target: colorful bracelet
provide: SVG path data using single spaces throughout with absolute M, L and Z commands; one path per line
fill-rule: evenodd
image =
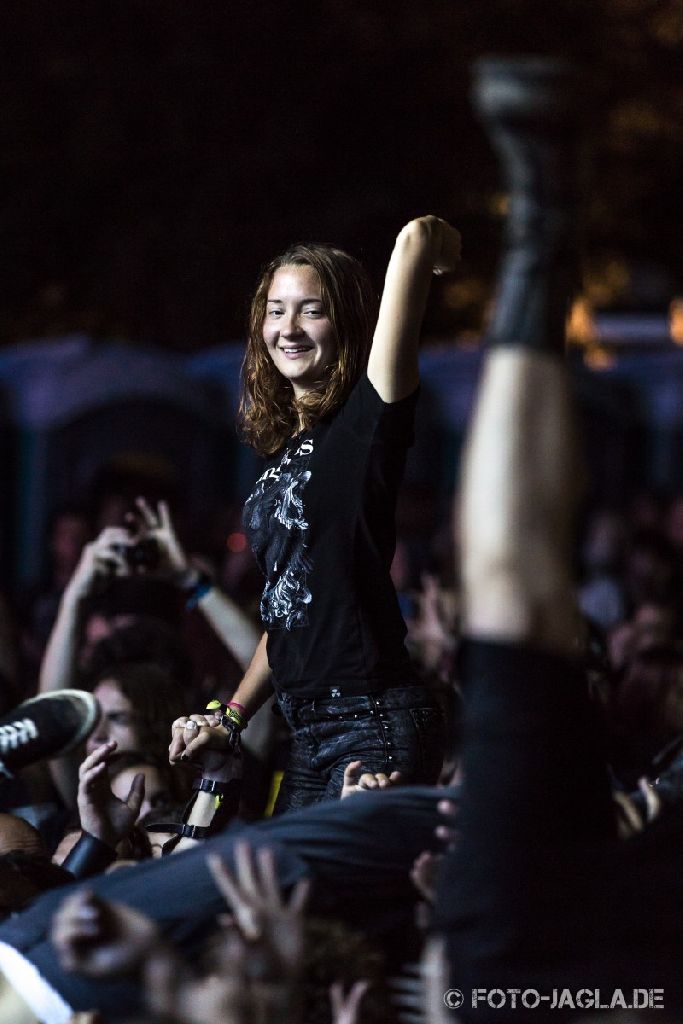
M 187 611 L 193 610 L 199 603 L 214 587 L 214 581 L 207 573 L 199 573 L 197 581 L 191 589 L 186 592 L 186 602 L 185 607 Z
M 220 717 L 222 724 L 227 726 L 228 723 L 242 732 L 247 727 L 249 719 L 243 706 L 237 702 L 231 702 L 226 705 L 221 702 L 217 699 L 213 699 L 207 704 L 206 711 L 214 714 Z

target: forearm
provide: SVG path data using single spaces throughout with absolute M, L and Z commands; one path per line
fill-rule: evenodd
M 233 696 L 233 701 L 242 705 L 249 718 L 261 707 L 272 691 L 271 673 L 267 657 L 267 634 L 263 633 L 243 678 Z
M 214 820 L 219 812 L 220 803 L 216 795 L 210 792 L 199 790 L 194 797 L 189 813 L 185 821 L 185 825 L 206 829 L 210 829 L 212 825 L 219 825 Z M 238 767 L 233 756 L 228 755 L 222 765 L 210 769 L 202 768 L 202 780 L 208 780 L 217 783 L 240 785 L 241 775 L 241 758 L 237 758 Z M 193 847 L 202 839 L 182 836 L 173 848 L 172 852 L 176 853 Z M 223 799 L 233 800 L 235 794 L 228 793 L 223 795 Z M 221 815 L 225 817 L 225 808 L 229 805 L 224 805 Z
M 80 618 L 79 612 L 80 598 L 67 588 L 60 603 L 57 617 L 49 639 L 41 665 L 39 685 L 40 692 L 48 692 L 74 686 L 76 676 Z
M 234 657 L 243 670 L 248 669 L 259 643 L 260 633 L 251 620 L 239 607 L 239 606 L 216 587 L 212 587 L 206 594 L 201 597 L 197 605 L 222 642 Z
M 406 225 L 398 235 L 387 269 L 377 325 L 368 364 L 368 377 L 384 402 L 395 401 L 411 393 L 418 384 L 417 348 L 432 276 L 440 249 L 441 223 L 434 218 L 421 218 Z

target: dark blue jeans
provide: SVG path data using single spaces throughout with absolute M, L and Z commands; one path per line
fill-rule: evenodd
M 305 699 L 279 694 L 278 701 L 282 714 L 292 732 L 292 747 L 274 810 L 276 814 L 340 796 L 344 770 L 350 761 L 361 760 L 363 771 L 389 773 L 399 770 L 406 782 L 431 784 L 438 779 L 444 753 L 444 726 L 443 715 L 432 694 L 421 686 L 393 688 L 361 696 L 345 696 Z

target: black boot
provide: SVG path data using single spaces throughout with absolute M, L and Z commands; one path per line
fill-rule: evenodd
M 543 58 L 485 59 L 475 66 L 474 103 L 502 163 L 509 196 L 509 206 L 503 262 L 499 270 L 494 315 L 486 337 L 489 344 L 515 344 L 548 351 L 563 352 L 567 310 L 577 282 L 578 190 L 577 156 L 578 110 L 576 79 L 570 66 Z

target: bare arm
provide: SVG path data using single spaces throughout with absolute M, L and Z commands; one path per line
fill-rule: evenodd
M 225 783 L 235 776 L 235 766 L 228 748 L 228 734 L 225 728 L 215 725 L 212 717 L 193 715 L 189 723 L 193 721 L 200 727 L 192 731 L 174 727 L 168 760 L 173 764 L 189 759 L 202 767 L 202 777 Z M 248 716 L 253 715 L 265 701 L 272 691 L 266 650 L 267 634 L 264 633 L 242 681 L 233 698 L 244 707 Z M 216 800 L 210 793 L 199 791 L 196 796 L 187 821 L 190 826 L 210 827 L 216 812 Z M 174 852 L 178 852 L 196 845 L 197 840 L 184 836 L 175 847 Z
M 198 602 L 198 607 L 223 643 L 244 671 L 248 668 L 259 644 L 260 632 L 249 617 L 240 608 L 236 603 L 216 587 L 212 587 Z
M 41 666 L 39 688 L 41 693 L 75 686 L 76 681 L 77 659 L 80 642 L 80 611 L 83 601 L 92 591 L 98 580 L 114 571 L 120 573 L 126 573 L 125 561 L 120 554 L 120 548 L 132 542 L 127 531 L 119 528 L 107 528 L 91 543 L 84 548 L 78 565 L 62 596 L 57 617 L 48 642 Z
M 264 632 L 243 678 L 234 694 L 232 699 L 243 706 L 248 716 L 253 716 L 266 700 L 272 692 L 271 674 L 266 651 L 267 641 L 267 633 Z
M 418 345 L 432 274 L 452 271 L 460 257 L 460 234 L 443 220 L 433 216 L 425 216 L 409 222 L 399 233 L 388 265 L 378 319 L 368 364 L 369 380 L 384 402 L 395 402 L 413 392 L 418 383 Z
M 77 686 L 78 656 L 81 638 L 81 609 L 83 601 L 92 591 L 98 581 L 114 572 L 121 574 L 127 572 L 125 561 L 121 554 L 122 547 L 131 543 L 128 531 L 118 528 L 107 528 L 91 543 L 84 548 L 78 565 L 62 596 L 58 612 L 41 665 L 39 687 L 42 693 Z M 67 806 L 74 807 L 78 780 L 78 758 L 74 753 L 49 761 L 49 768 L 52 779 Z
M 247 670 L 259 642 L 260 631 L 234 601 L 216 587 L 212 586 L 198 600 L 197 605 L 223 644 L 230 652 L 243 670 Z M 192 564 L 177 537 L 167 502 L 159 501 L 156 511 L 144 498 L 138 498 L 136 502 L 141 527 L 145 535 L 156 542 L 161 560 L 161 570 L 169 575 L 174 582 L 186 589 L 200 579 L 200 573 Z

